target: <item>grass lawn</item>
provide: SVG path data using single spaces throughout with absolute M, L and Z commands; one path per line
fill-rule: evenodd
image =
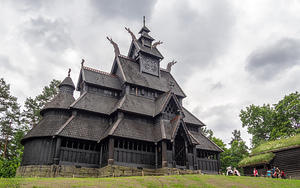
M 142 187 L 147 187 L 151 188 L 158 187 L 171 187 L 180 188 L 187 187 L 220 188 L 238 187 L 247 188 L 252 187 L 259 188 L 263 188 L 270 187 L 274 188 L 278 187 L 283 188 L 300 188 L 300 180 L 288 180 L 265 178 L 243 177 L 228 176 L 208 175 L 174 175 L 172 176 L 162 176 L 128 177 L 106 178 L 16 178 L 0 179 L 0 188 L 5 187 L 24 187 L 37 188 L 52 187 L 56 188 L 63 187 L 112 187 L 110 188 L 119 187 L 131 187 L 135 188 Z

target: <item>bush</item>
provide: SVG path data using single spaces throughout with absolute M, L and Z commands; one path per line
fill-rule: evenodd
M 7 178 L 11 177 L 15 177 L 17 168 L 20 166 L 20 162 L 21 162 L 20 158 L 15 157 L 11 159 L 7 159 L 0 157 L 0 177 Z

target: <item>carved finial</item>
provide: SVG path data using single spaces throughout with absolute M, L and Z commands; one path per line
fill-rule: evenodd
M 130 29 L 131 28 L 126 28 L 125 26 L 125 31 L 126 29 L 131 36 L 132 38 L 132 40 L 136 40 L 136 36 L 134 34 Z
M 86 60 L 82 59 L 81 66 L 83 66 L 85 61 Z
M 170 72 L 171 72 L 171 68 L 175 63 L 176 65 L 177 61 L 173 61 L 175 60 L 172 61 L 167 64 L 167 71 Z
M 106 37 L 110 42 L 113 46 L 114 48 L 115 56 L 118 57 L 116 56 L 120 55 L 120 51 L 118 45 L 111 39 L 113 38 Z
M 155 42 L 152 46 L 152 48 L 157 48 L 155 47 L 161 44 L 163 44 L 163 42 L 161 41 L 157 41 L 159 42 Z
M 143 25 L 145 28 L 145 16 L 143 16 Z
M 69 68 L 68 73 L 68 77 L 70 77 L 71 69 L 72 68 Z
M 175 85 L 174 82 L 170 81 L 169 83 L 170 89 L 170 91 L 172 91 Z

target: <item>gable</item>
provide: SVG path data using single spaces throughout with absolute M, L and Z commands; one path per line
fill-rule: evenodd
M 145 87 L 164 92 L 169 92 L 172 88 L 172 92 L 176 95 L 181 97 L 185 97 L 186 96 L 176 81 L 170 73 L 160 69 L 160 77 L 142 73 L 140 72 L 140 68 L 138 63 L 134 60 L 119 56 L 118 59 L 123 72 L 126 79 L 126 82 L 132 84 Z M 173 84 L 174 86 L 172 87 L 169 85 Z

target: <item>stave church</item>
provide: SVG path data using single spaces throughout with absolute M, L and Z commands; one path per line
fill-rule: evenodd
M 114 49 L 115 55 L 110 73 L 86 66 L 83 59 L 76 87 L 69 74 L 60 84 L 58 93 L 51 102 L 47 103 L 41 111 L 42 120 L 28 132 L 21 142 L 24 146 L 24 152 L 21 164 L 16 174 L 22 176 L 30 176 L 53 177 L 57 176 L 70 177 L 75 175 L 79 177 L 121 176 L 126 175 L 152 174 L 193 173 L 197 172 L 215 174 L 219 172 L 220 168 L 219 155 L 223 150 L 202 134 L 201 129 L 205 124 L 183 106 L 182 102 L 186 96 L 182 89 L 171 74 L 172 67 L 176 62 L 169 62 L 166 69 L 160 67 L 163 57 L 157 48 L 163 42 L 157 41 L 149 35 L 150 30 L 146 27 L 144 22 L 137 38 L 129 28 L 125 28 L 132 39 L 127 56 L 121 55 L 117 44 L 111 38 L 107 37 Z M 75 90 L 81 93 L 76 100 L 73 95 Z

